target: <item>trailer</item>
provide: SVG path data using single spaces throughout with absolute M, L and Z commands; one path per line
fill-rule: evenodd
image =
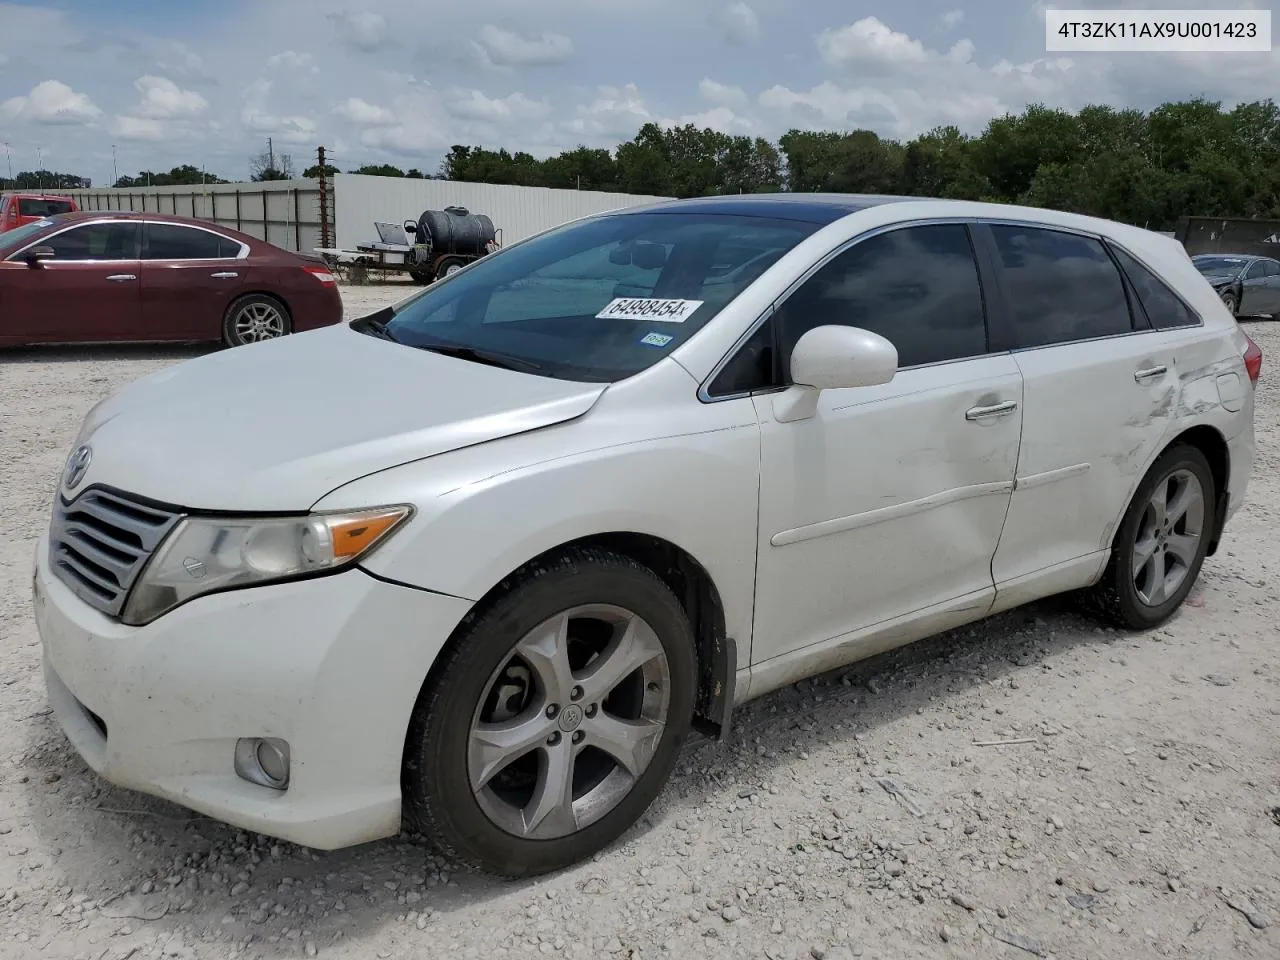
M 355 250 L 317 247 L 316 252 L 336 271 L 354 281 L 362 280 L 370 270 L 385 273 L 407 273 L 419 283 L 427 284 L 451 274 L 501 247 L 501 232 L 487 215 L 470 213 L 466 208 L 453 206 L 440 210 L 425 210 L 416 221 L 407 219 L 400 224 L 378 221 L 374 224 L 379 240 L 357 245 Z

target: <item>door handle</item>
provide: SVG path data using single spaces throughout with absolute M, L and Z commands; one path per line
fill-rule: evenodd
M 209 275 L 213 278 L 222 279 L 234 278 L 238 277 L 238 272 L 225 271 L 223 272 L 216 272 Z
M 965 414 L 966 420 L 973 421 L 1006 415 L 1016 410 L 1018 406 L 1017 402 L 1011 400 L 996 404 L 985 406 L 978 406 L 968 409 Z
M 1134 374 L 1135 381 L 1140 383 L 1144 381 L 1164 375 L 1168 369 L 1164 364 L 1136 371 Z
M 137 279 L 136 275 L 126 274 L 119 274 L 106 277 L 106 280 L 110 282 L 125 282 L 132 281 Z

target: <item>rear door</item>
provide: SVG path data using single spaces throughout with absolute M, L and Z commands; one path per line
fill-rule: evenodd
M 1130 311 L 1129 292 L 1119 267 L 1100 238 L 1065 230 L 1026 225 L 992 224 L 978 230 L 991 250 L 1005 311 L 1016 346 L 1014 356 L 1024 378 L 1024 416 L 1016 479 L 1007 520 L 993 564 L 998 608 L 1022 601 L 1018 581 L 1026 577 L 1041 584 L 1059 577 L 1065 590 L 1092 575 L 1131 493 L 1176 414 L 1178 371 L 1174 353 L 1175 335 L 1151 328 L 1144 314 Z
M 127 221 L 106 221 L 75 226 L 34 242 L 0 264 L 0 339 L 12 342 L 68 342 L 134 340 L 140 336 L 139 224 Z M 33 267 L 25 263 L 25 249 L 44 245 L 54 250 L 54 258 Z
M 247 246 L 214 230 L 179 223 L 147 222 L 144 226 L 142 277 L 142 325 L 153 339 L 213 340 L 219 338 L 226 309 L 248 282 Z

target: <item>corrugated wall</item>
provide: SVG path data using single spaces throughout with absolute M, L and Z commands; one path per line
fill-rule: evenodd
M 667 198 L 625 194 L 340 174 L 329 182 L 330 244 L 347 249 L 378 239 L 373 222 L 415 220 L 423 210 L 456 205 L 489 215 L 500 230 L 503 242 L 508 244 L 577 217 L 661 200 Z M 137 210 L 198 217 L 235 229 L 290 250 L 310 252 L 321 245 L 319 182 L 313 178 L 274 182 L 62 191 L 86 210 Z
M 502 242 L 508 244 L 577 217 L 662 200 L 667 198 L 624 194 L 431 180 L 417 180 L 349 174 L 334 176 L 337 246 L 350 249 L 357 243 L 377 239 L 374 221 L 401 222 L 406 219 L 416 220 L 423 210 L 462 206 L 475 213 L 488 214 L 501 231 Z
M 156 212 L 204 219 L 270 242 L 287 250 L 309 252 L 320 245 L 319 189 L 317 179 L 296 179 L 270 182 L 66 191 L 85 210 L 121 209 Z M 330 196 L 329 203 L 332 216 L 334 199 Z

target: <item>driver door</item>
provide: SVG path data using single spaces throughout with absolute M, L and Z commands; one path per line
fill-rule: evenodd
M 900 369 L 893 381 L 880 386 L 822 391 L 813 416 L 791 422 L 779 421 L 783 392 L 754 396 L 762 435 L 757 583 L 752 659 L 755 664 L 829 642 L 833 666 L 862 655 L 897 625 L 942 616 L 939 629 L 985 613 L 995 594 L 990 570 L 1013 489 L 1021 429 L 1022 377 L 1010 353 L 989 351 L 980 278 L 965 224 L 905 226 L 858 241 L 826 263 L 780 304 L 772 319 L 782 371 L 788 370 L 790 349 L 804 332 L 819 325 L 845 324 L 879 332 L 898 347 Z
M 12 343 L 43 343 L 136 340 L 140 332 L 141 307 L 138 224 L 126 221 L 105 221 L 75 226 L 32 243 L 29 247 L 12 255 L 0 267 L 0 338 Z M 39 245 L 53 249 L 54 257 L 31 266 L 25 261 L 26 252 Z

